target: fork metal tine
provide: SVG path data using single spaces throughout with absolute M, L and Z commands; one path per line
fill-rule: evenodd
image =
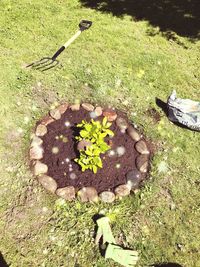
M 34 69 L 40 69 L 44 68 L 49 65 L 53 64 L 54 61 L 52 59 L 48 59 L 48 60 L 34 66 L 33 65 Z
M 55 67 L 59 64 L 59 61 L 57 60 L 55 60 L 49 64 L 44 65 L 46 66 L 41 66 L 40 68 L 36 68 L 39 69 L 42 71 L 45 71 Z
M 59 61 L 57 60 L 52 60 L 54 59 L 47 57 L 45 57 L 40 60 L 34 62 L 28 65 L 27 68 L 30 67 L 32 67 L 34 69 L 44 71 L 52 68 L 58 65 L 59 63 Z M 55 61 L 55 65 L 54 63 Z
M 44 58 L 39 61 L 36 61 L 34 65 L 32 67 L 36 69 L 39 67 L 44 65 L 44 67 L 47 63 L 47 65 L 52 63 L 52 59 L 50 58 Z
M 44 63 L 44 60 L 48 61 L 48 60 L 52 58 L 45 57 L 37 61 L 35 61 L 31 63 L 27 66 L 26 65 L 27 69 L 29 67 L 33 67 L 41 64 Z

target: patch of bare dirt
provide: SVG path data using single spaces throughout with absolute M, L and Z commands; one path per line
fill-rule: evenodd
M 154 108 L 150 108 L 146 111 L 146 115 L 152 119 L 155 124 L 159 122 L 161 120 L 161 116 L 159 112 Z
M 52 212 L 48 207 L 45 207 L 43 193 L 41 190 L 37 189 L 38 186 L 37 181 L 33 181 L 31 184 L 22 189 L 22 190 L 19 194 L 15 196 L 12 204 L 10 208 L 4 213 L 2 218 L 4 222 L 4 234 L 9 233 L 13 239 L 19 242 L 24 240 L 29 239 L 37 235 L 48 222 L 51 218 Z
M 58 93 L 54 90 L 49 90 L 43 86 L 39 81 L 35 86 L 32 87 L 31 94 L 33 97 L 33 98 L 37 104 L 40 108 L 45 108 L 49 107 L 52 103 L 54 103 L 59 100 Z

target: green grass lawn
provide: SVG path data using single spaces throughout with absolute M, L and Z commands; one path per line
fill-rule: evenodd
M 0 157 L 0 250 L 8 264 L 13 267 L 31 267 L 35 266 L 46 267 L 92 267 L 119 266 L 110 261 L 105 261 L 93 243 L 94 225 L 92 218 L 97 213 L 107 214 L 111 219 L 113 231 L 118 240 L 125 246 L 138 250 L 140 254 L 140 259 L 137 265 L 142 267 L 159 262 L 176 262 L 186 267 L 200 267 L 200 244 L 199 233 L 200 207 L 199 203 L 200 177 L 200 133 L 180 128 L 169 122 L 163 111 L 156 105 L 155 98 L 165 101 L 174 88 L 179 97 L 200 100 L 200 65 L 199 61 L 200 41 L 192 42 L 185 37 L 177 36 L 178 42 L 174 39 L 169 40 L 159 32 L 153 36 L 148 35 L 149 30 L 156 30 L 146 21 L 135 21 L 129 16 L 118 17 L 82 6 L 78 0 L 43 1 L 39 0 L 1 0 L 0 7 Z M 155 153 L 152 163 L 150 178 L 146 184 L 138 193 L 111 205 L 101 204 L 81 204 L 77 201 L 72 203 L 66 203 L 45 192 L 34 178 L 29 170 L 28 151 L 30 136 L 37 120 L 47 112 L 50 106 L 62 100 L 73 102 L 76 100 L 110 104 L 128 112 L 131 119 L 155 145 Z M 62 67 L 45 72 L 24 69 L 24 65 L 45 56 L 50 56 L 77 31 L 79 22 L 82 18 L 93 20 L 93 26 L 79 37 L 60 57 Z M 151 114 L 153 108 L 160 116 L 160 121 L 156 121 Z

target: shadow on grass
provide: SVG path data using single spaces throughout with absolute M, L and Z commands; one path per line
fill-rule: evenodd
M 155 100 L 158 107 L 160 107 L 162 109 L 166 116 L 168 116 L 168 112 L 167 103 L 166 103 L 160 99 L 158 98 L 155 99 Z
M 98 10 L 102 12 L 106 12 L 111 13 L 116 16 L 122 17 L 124 15 L 128 15 L 132 16 L 134 20 L 145 20 L 149 22 L 153 27 L 159 27 L 159 29 L 168 39 L 175 38 L 174 33 L 180 36 L 187 37 L 193 41 L 200 38 L 200 1 L 198 0 L 135 0 L 79 0 L 83 6 Z M 154 35 L 153 31 L 148 33 Z
M 0 251 L 0 267 L 9 267 L 9 266 L 4 259 L 2 254 L 1 253 Z

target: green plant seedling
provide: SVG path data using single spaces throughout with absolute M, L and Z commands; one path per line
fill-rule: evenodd
M 81 167 L 83 172 L 84 171 L 88 169 L 92 170 L 95 173 L 97 173 L 98 168 L 102 168 L 102 161 L 100 157 L 100 154 L 102 154 L 106 152 L 106 151 L 110 149 L 110 147 L 104 140 L 105 137 L 109 135 L 109 136 L 113 136 L 114 134 L 109 128 L 112 124 L 108 122 L 106 117 L 105 116 L 102 122 L 98 121 L 94 121 L 93 118 L 90 123 L 87 122 L 83 120 L 82 123 L 76 126 L 83 129 L 80 131 L 80 135 L 75 138 L 79 141 L 83 140 L 90 141 L 92 144 L 85 149 L 80 151 L 80 157 L 75 159 L 75 163 L 76 161 Z

